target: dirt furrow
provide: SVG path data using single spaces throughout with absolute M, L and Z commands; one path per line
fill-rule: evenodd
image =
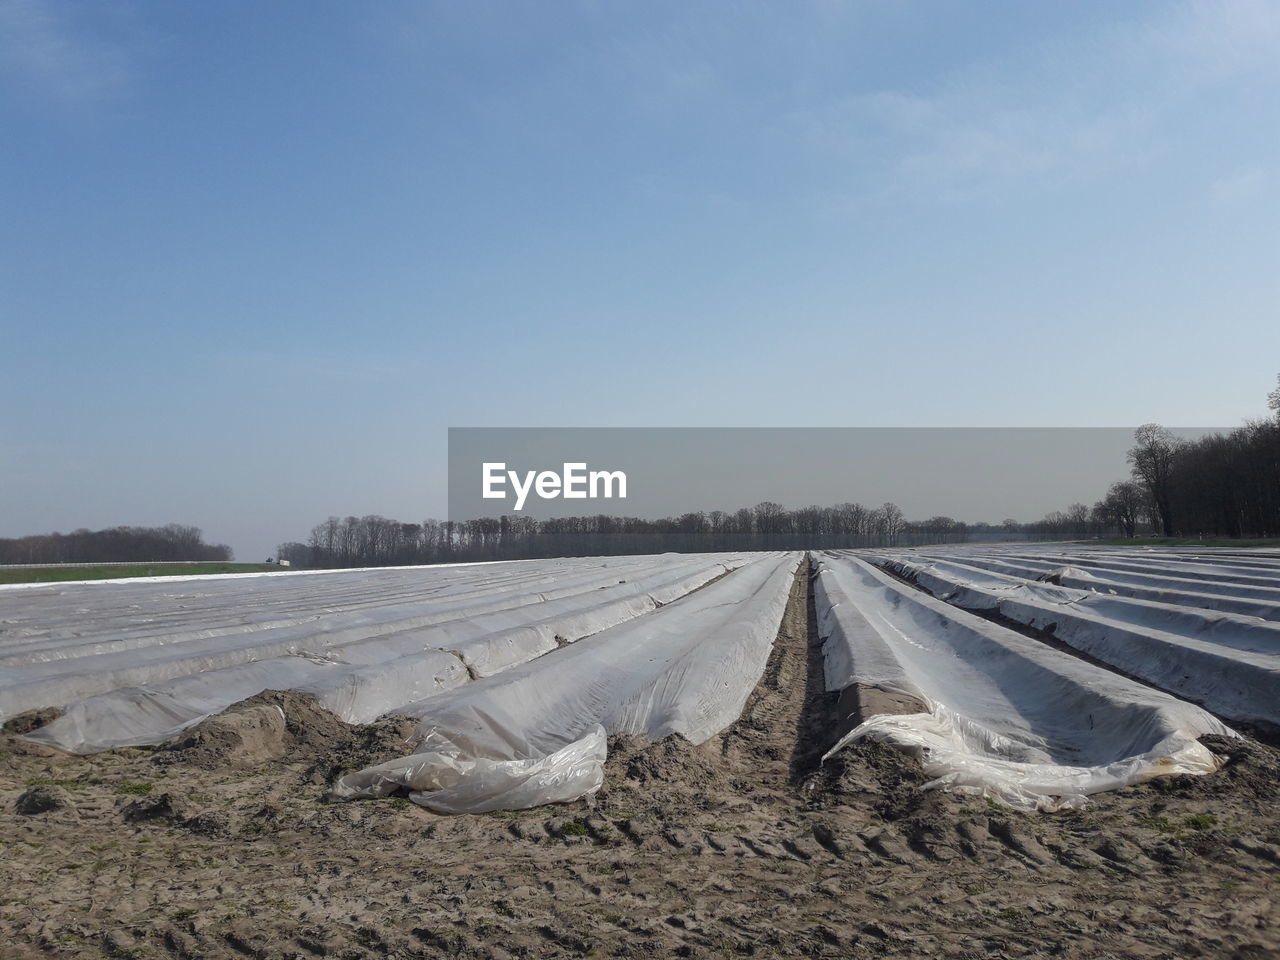
M 784 794 L 815 770 L 837 727 L 837 696 L 825 692 L 821 641 L 818 634 L 811 579 L 811 561 L 807 556 L 798 568 L 776 640 L 759 683 L 750 695 L 739 720 L 720 736 L 720 754 L 731 763 L 751 766 L 755 779 Z

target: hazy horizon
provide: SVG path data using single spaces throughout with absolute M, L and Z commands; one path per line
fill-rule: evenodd
M 478 462 L 488 456 L 507 457 L 513 467 L 540 469 L 583 458 L 594 467 L 625 468 L 630 486 L 627 499 L 578 501 L 528 499 L 521 514 L 536 518 L 601 514 L 655 519 L 690 512 L 731 511 L 770 499 L 789 509 L 853 502 L 872 508 L 893 501 L 911 521 L 942 515 L 967 522 L 1036 521 L 1077 501 L 1091 507 L 1114 481 L 1128 478 L 1124 452 L 1133 444 L 1129 428 L 539 428 L 451 429 L 447 472 L 450 491 L 445 508 L 436 511 L 381 515 L 408 523 L 516 515 L 509 504 L 478 499 Z M 260 549 L 248 554 L 198 521 L 175 517 L 174 521 L 202 527 L 206 542 L 230 544 L 238 561 L 261 562 L 286 541 L 306 542 L 311 529 L 331 517 L 363 516 L 377 511 L 329 510 L 270 543 L 260 535 L 250 545 Z M 1176 434 L 1189 439 L 1226 428 L 1170 428 Z M 994 464 L 1003 485 L 991 485 Z M 240 519 L 231 515 L 226 521 L 234 530 Z

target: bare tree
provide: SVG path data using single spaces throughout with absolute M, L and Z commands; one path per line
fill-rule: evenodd
M 904 525 L 904 515 L 898 506 L 891 502 L 887 502 L 879 509 L 883 520 L 886 545 L 892 546 L 903 529 Z
M 1066 518 L 1071 530 L 1071 536 L 1076 539 L 1082 539 L 1089 535 L 1089 528 L 1090 510 L 1084 504 L 1076 502 L 1070 505 L 1066 513 Z
M 1123 536 L 1131 538 L 1135 535 L 1137 521 L 1144 511 L 1145 497 L 1143 490 L 1133 481 L 1121 481 L 1112 484 L 1103 500 L 1098 504 L 1102 521 L 1116 526 Z
M 1150 497 L 1163 534 L 1166 538 L 1174 535 L 1174 528 L 1170 496 L 1172 475 L 1175 459 L 1181 443 L 1168 429 L 1156 423 L 1147 423 L 1135 430 L 1136 445 L 1128 451 L 1128 457 L 1134 477 L 1144 485 Z
M 777 547 L 781 533 L 784 519 L 788 516 L 786 511 L 780 504 L 770 501 L 763 501 L 754 508 L 756 533 L 760 538 L 764 547 L 771 549 Z

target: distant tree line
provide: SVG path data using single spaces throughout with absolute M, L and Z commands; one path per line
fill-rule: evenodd
M 308 541 L 280 544 L 278 558 L 301 567 L 328 568 L 570 556 L 628 555 L 669 552 L 701 552 L 901 546 L 966 540 L 968 525 L 941 515 L 921 522 L 908 522 L 898 507 L 890 502 L 874 509 L 852 502 L 829 507 L 811 506 L 793 510 L 769 501 L 734 511 L 693 512 L 656 520 L 598 515 L 538 520 L 522 516 L 477 519 L 463 522 L 428 520 L 418 523 L 404 523 L 377 516 L 332 518 L 314 528 Z
M 1214 433 L 1195 440 L 1182 439 L 1157 423 L 1145 424 L 1135 432 L 1135 445 L 1127 452 L 1132 477 L 1112 484 L 1104 497 L 1091 508 L 1078 503 L 1023 528 L 1029 537 L 1044 539 L 1073 539 L 1114 534 L 1129 537 L 1147 533 L 1169 537 L 1217 537 L 1233 539 L 1280 536 L 1280 376 L 1277 389 L 1267 396 L 1273 416 L 1224 433 Z
M 205 544 L 201 529 L 193 526 L 170 524 L 162 527 L 138 527 L 124 526 L 96 531 L 80 529 L 68 534 L 55 533 L 8 539 L 0 538 L 0 564 L 149 562 L 174 561 L 230 561 L 233 555 L 230 546 Z
M 540 520 L 515 515 L 458 522 L 403 523 L 378 516 L 332 518 L 314 528 L 308 541 L 280 544 L 278 557 L 296 566 L 328 568 L 547 557 L 634 554 L 668 552 L 895 547 L 976 540 L 1065 540 L 1146 534 L 1240 538 L 1280 536 L 1280 376 L 1275 390 L 1267 396 L 1272 418 L 1187 442 L 1154 422 L 1138 428 L 1128 456 L 1130 478 L 1115 482 L 1093 506 L 1078 502 L 1034 522 L 966 523 L 944 516 L 909 522 L 893 502 L 871 509 L 855 503 L 790 510 L 770 501 L 734 511 L 695 512 L 656 520 L 595 516 Z
M 732 511 L 695 512 L 654 520 L 599 515 L 538 520 L 523 516 L 405 523 L 378 516 L 331 518 L 313 529 L 307 542 L 282 543 L 277 557 L 298 567 L 327 568 L 554 557 L 686 552 L 896 547 L 978 540 L 1057 540 L 1146 534 L 1237 538 L 1280 537 L 1280 379 L 1268 398 L 1273 417 L 1189 441 L 1154 423 L 1140 426 L 1128 455 L 1131 478 L 1115 482 L 1092 507 L 1078 502 L 1034 522 L 966 523 L 943 515 L 910 522 L 893 502 L 871 509 L 857 503 L 789 509 L 770 501 Z M 228 546 L 206 544 L 198 527 L 172 524 L 161 527 L 121 527 L 0 539 L 1 564 L 190 561 L 230 561 L 233 553 Z

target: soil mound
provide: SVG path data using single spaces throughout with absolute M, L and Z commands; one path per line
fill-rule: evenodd
M 917 757 L 899 748 L 867 739 L 853 742 L 823 764 L 810 780 L 806 792 L 817 805 L 849 804 L 872 810 L 883 821 L 894 821 L 928 815 L 938 799 L 936 792 L 921 789 L 928 780 Z
M 2 728 L 3 733 L 13 736 L 21 736 L 32 732 L 63 716 L 63 711 L 55 707 L 44 707 L 18 714 L 5 721 Z
M 641 783 L 657 782 L 669 784 L 684 784 L 694 787 L 704 786 L 717 778 L 718 771 L 708 755 L 679 734 L 673 734 L 653 742 L 642 736 L 621 735 L 610 738 L 608 759 L 606 763 L 606 780 L 621 777 Z
M 287 758 L 298 759 L 331 752 L 336 744 L 349 738 L 350 726 L 317 704 L 313 698 L 294 692 L 269 690 L 239 702 L 188 730 L 157 752 L 156 763 L 183 763 L 206 769 L 225 767 L 250 768 Z
M 1280 753 L 1252 740 L 1231 738 L 1218 735 L 1206 735 L 1200 741 L 1214 753 L 1225 759 L 1222 769 L 1209 776 L 1183 776 L 1160 778 L 1149 782 L 1149 787 L 1156 792 L 1186 797 L 1202 797 L 1229 796 L 1238 800 L 1263 802 L 1271 804 L 1280 793 Z
M 350 725 L 318 704 L 312 697 L 297 692 L 268 690 L 244 700 L 193 727 L 159 749 L 152 759 L 161 766 L 180 764 L 206 770 L 231 769 L 251 770 L 273 763 L 302 764 L 303 780 L 314 784 L 329 784 L 341 774 L 410 753 L 416 718 L 391 714 L 367 725 Z
M 403 715 L 387 715 L 367 725 L 353 726 L 342 724 L 346 732 L 327 748 L 316 753 L 316 758 L 306 772 L 306 779 L 315 784 L 330 784 L 342 774 L 380 763 L 412 753 L 417 722 L 416 718 Z
M 24 792 L 15 803 L 16 812 L 25 816 L 31 816 L 62 811 L 75 814 L 75 806 L 67 792 L 58 786 L 50 785 L 38 785 Z

